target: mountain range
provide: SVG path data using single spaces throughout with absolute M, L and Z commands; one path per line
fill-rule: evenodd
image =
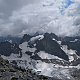
M 14 66 L 17 66 L 20 75 L 20 69 L 26 70 L 25 71 L 26 74 L 27 72 L 27 70 L 31 70 L 32 73 L 33 71 L 36 75 L 41 77 L 41 75 L 46 78 L 42 80 L 78 80 L 80 79 L 80 48 L 80 36 L 68 37 L 69 36 L 63 37 L 58 36 L 53 33 L 47 33 L 41 34 L 37 33 L 33 35 L 25 34 L 24 35 L 22 38 L 16 37 L 18 38 L 9 36 L 7 38 L 3 37 L 0 37 L 0 54 L 2 58 L 1 59 L 5 61 L 6 59 L 9 62 L 8 65 L 15 65 L 12 67 L 15 68 Z M 29 79 L 27 78 L 23 79 L 17 78 L 16 80 L 39 80 L 35 75 L 35 79 Z M 0 77 L 1 78 L 0 80 L 4 80 L 6 79 L 2 79 L 2 77 Z M 5 71 L 4 71 L 5 73 L 7 72 Z M 17 68 L 16 71 L 17 73 Z M 4 64 L 3 66 L 5 66 Z M 10 72 L 9 74 L 11 74 Z M 30 75 L 32 75 L 31 73 Z M 15 74 L 14 76 L 16 76 Z M 12 79 L 14 80 L 16 79 Z M 39 79 L 41 80 L 43 79 Z

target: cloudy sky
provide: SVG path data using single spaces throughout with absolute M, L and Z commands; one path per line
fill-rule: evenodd
M 0 36 L 5 36 L 9 35 L 16 36 L 21 36 L 26 33 L 31 34 L 37 32 L 52 32 L 58 35 L 64 36 L 62 35 L 68 36 L 72 36 L 78 34 L 79 34 L 80 24 L 80 0 L 0 0 Z

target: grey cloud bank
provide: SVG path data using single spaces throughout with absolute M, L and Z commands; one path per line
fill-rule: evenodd
M 73 3 L 69 5 L 68 6 L 68 1 L 71 1 L 69 0 L 0 0 L 0 36 L 5 36 L 9 35 L 16 36 L 20 36 L 26 33 L 31 34 L 31 33 L 40 32 L 52 32 L 58 35 L 63 36 L 63 35 L 66 36 L 71 36 L 75 35 L 79 33 L 80 25 L 80 0 L 72 0 Z

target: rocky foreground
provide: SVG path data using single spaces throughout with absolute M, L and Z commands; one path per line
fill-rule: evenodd
M 41 75 L 37 75 L 36 73 L 29 69 L 26 70 L 19 67 L 15 66 L 11 64 L 6 60 L 4 60 L 4 59 L 0 57 L 0 80 L 62 80 L 60 79 L 51 78 L 46 76 Z M 74 70 L 71 74 L 74 78 L 74 80 L 80 80 L 80 70 Z
M 58 79 L 51 78 L 41 75 L 37 75 L 36 73 L 29 69 L 26 70 L 19 67 L 15 66 L 11 64 L 6 60 L 5 60 L 0 57 L 0 80 L 60 80 Z

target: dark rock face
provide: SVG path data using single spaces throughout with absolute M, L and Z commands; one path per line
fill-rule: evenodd
M 53 33 L 48 34 L 50 33 L 46 33 L 43 35 L 52 39 L 54 38 L 55 40 L 59 40 L 59 37 Z
M 78 66 L 76 65 L 80 64 L 80 59 L 76 59 L 78 60 L 72 62 L 73 67 L 74 66 Z
M 48 53 L 59 57 L 66 60 L 69 60 L 68 57 L 63 50 L 61 50 L 60 46 L 57 42 L 52 40 L 53 37 L 51 33 L 51 37 L 47 32 L 44 36 L 44 39 L 41 40 L 36 42 L 37 46 L 36 44 L 36 48 L 40 51 L 44 51 Z
M 37 60 L 43 60 L 36 54 L 33 56 L 31 56 L 32 59 Z
M 26 41 L 28 42 L 32 36 L 31 36 L 27 34 L 25 34 L 21 40 L 20 43 L 22 43 Z
M 27 51 L 28 52 L 24 52 L 27 54 L 31 56 L 33 52 Z
M 5 41 L 7 42 L 1 42 L 0 45 L 0 53 L 1 55 L 10 56 L 11 53 L 17 54 L 21 53 L 21 50 L 17 44 L 10 44 L 12 43 Z

